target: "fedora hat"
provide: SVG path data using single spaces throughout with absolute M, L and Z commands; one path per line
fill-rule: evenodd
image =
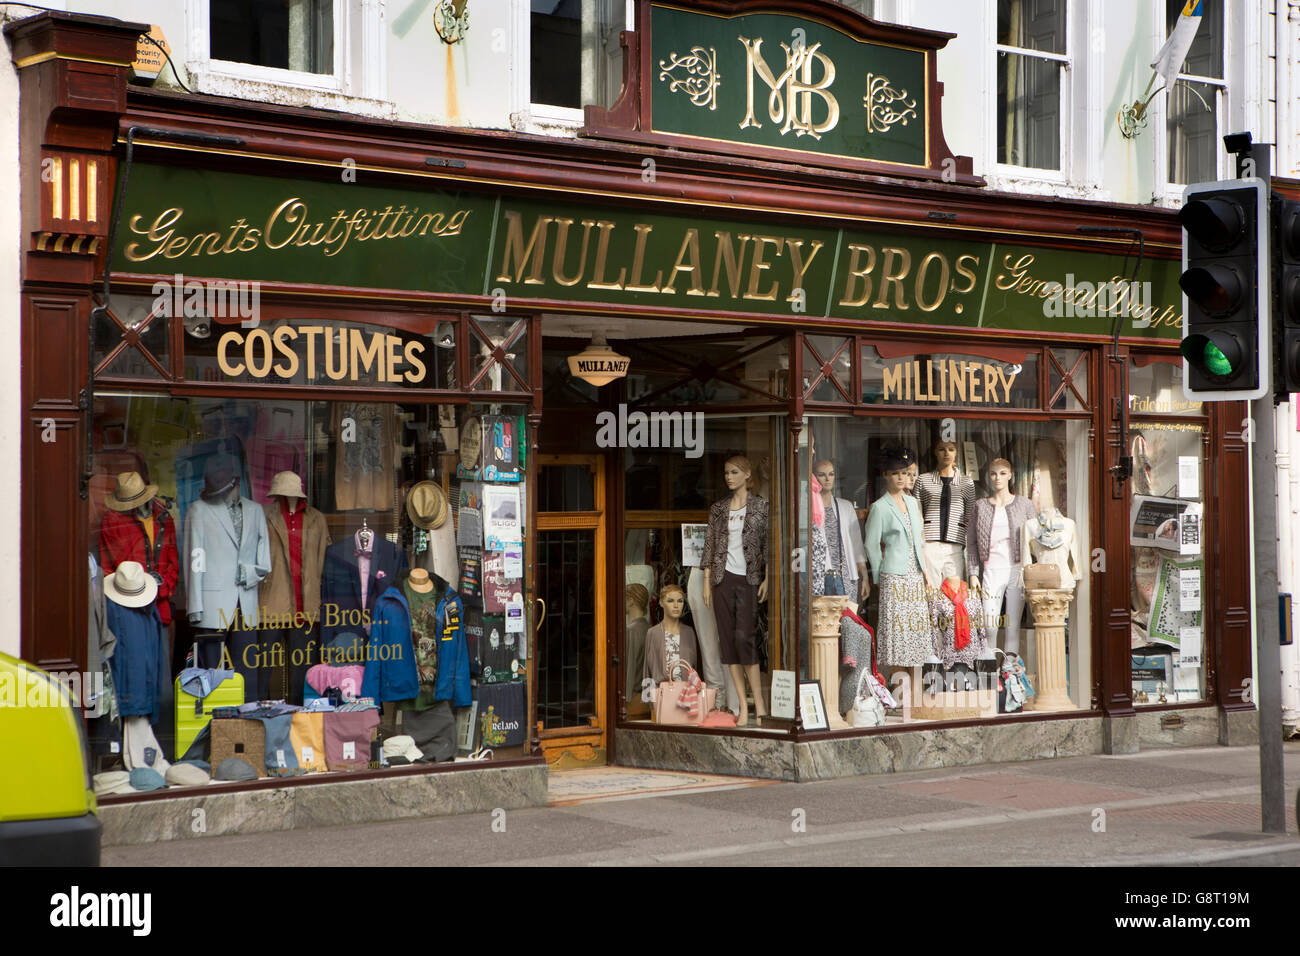
M 410 489 L 407 495 L 406 506 L 409 517 L 416 526 L 426 530 L 436 530 L 444 525 L 449 512 L 449 507 L 447 497 L 441 486 L 435 482 L 426 480 L 418 483 Z
M 204 484 L 201 494 L 205 497 L 211 497 L 219 495 L 229 490 L 240 477 L 240 471 L 237 461 L 230 455 L 217 455 L 207 460 L 204 473 Z
M 280 496 L 306 499 L 306 495 L 303 489 L 302 481 L 299 475 L 291 471 L 283 471 L 274 475 L 267 497 L 273 497 Z
M 126 561 L 118 565 L 117 569 L 105 578 L 104 589 L 106 596 L 116 604 L 127 607 L 145 607 L 155 600 L 158 589 L 158 583 L 152 576 L 146 573 L 140 562 Z
M 113 492 L 106 496 L 105 504 L 108 509 L 120 512 L 128 512 L 152 500 L 157 494 L 158 486 L 153 484 L 146 485 L 138 472 L 125 472 L 118 474 Z

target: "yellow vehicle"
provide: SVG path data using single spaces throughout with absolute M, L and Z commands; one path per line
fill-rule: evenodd
M 0 866 L 99 866 L 101 829 L 90 774 L 89 754 L 83 722 L 70 690 L 41 669 L 0 652 Z

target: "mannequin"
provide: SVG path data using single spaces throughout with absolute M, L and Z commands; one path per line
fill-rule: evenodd
M 979 590 L 982 601 L 982 621 L 990 644 L 995 644 L 1005 597 L 1005 638 L 1000 647 L 1011 652 L 1019 652 L 1019 630 L 1024 606 L 1023 567 L 1029 560 L 1029 553 L 1022 545 L 1022 532 L 1024 525 L 1037 517 L 1037 510 L 1027 498 L 1016 495 L 1010 489 L 1013 471 L 1009 460 L 998 458 L 989 463 L 987 477 L 994 494 L 976 501 L 972 531 L 968 538 L 971 586 Z
M 972 668 L 976 659 L 987 657 L 984 619 L 978 593 L 957 575 L 953 573 L 945 579 L 931 597 L 931 612 L 939 643 L 938 654 L 945 668 L 951 668 L 961 663 Z
M 880 457 L 879 466 L 884 474 L 886 490 L 871 506 L 864 534 L 864 544 L 880 601 L 876 641 L 878 660 L 885 666 L 896 669 L 920 666 L 935 653 L 935 642 L 926 590 L 937 585 L 923 565 L 921 510 L 918 501 L 905 493 L 907 460 L 903 450 L 888 450 Z
M 410 611 L 412 645 L 417 669 L 419 692 L 415 698 L 399 702 L 396 707 L 401 713 L 401 731 L 411 736 L 423 756 L 417 762 L 445 761 L 454 758 L 456 746 L 455 737 L 455 720 L 450 700 L 437 698 L 437 682 L 439 670 L 439 636 L 437 622 L 437 610 L 440 598 L 434 579 L 426 569 L 416 568 L 411 570 L 403 584 L 403 589 Z
M 731 495 L 714 503 L 710 509 L 702 566 L 707 572 L 704 591 L 705 606 L 714 610 L 718 628 L 722 662 L 728 665 L 736 691 L 738 726 L 745 726 L 749 721 L 748 704 L 744 691 L 746 679 L 754 698 L 756 716 L 767 716 L 760 680 L 756 631 L 757 604 L 766 601 L 768 586 L 766 559 L 769 511 L 768 501 L 750 491 L 752 466 L 747 458 L 737 455 L 728 459 L 724 466 L 724 481 Z
M 320 585 L 326 550 L 330 543 L 326 519 L 320 511 L 308 505 L 301 478 L 293 472 L 285 471 L 274 474 L 263 510 L 270 538 L 271 572 L 261 584 L 259 591 L 260 608 L 264 614 L 262 640 L 269 649 L 269 665 L 286 675 L 285 699 L 292 704 L 302 704 L 306 671 L 318 661 L 313 633 L 320 616 Z
M 122 725 L 123 760 L 128 770 L 146 766 L 164 774 L 169 766 L 153 730 L 162 717 L 163 683 L 170 683 L 170 675 L 160 671 L 159 665 L 164 645 L 164 634 L 156 604 L 158 585 L 139 562 L 125 561 L 104 582 L 106 624 L 116 638 L 116 647 L 109 661 Z
M 648 630 L 646 636 L 643 676 L 651 679 L 655 685 L 665 681 L 682 678 L 680 671 L 674 672 L 670 665 L 679 659 L 683 661 L 693 669 L 697 669 L 698 659 L 696 639 L 693 629 L 681 621 L 685 608 L 685 594 L 679 586 L 670 584 L 662 588 L 658 597 L 664 616 L 661 622 Z
M 829 595 L 841 594 L 856 595 L 858 600 L 865 600 L 869 592 L 866 570 L 866 559 L 858 529 L 856 512 L 851 501 L 834 496 L 836 477 L 834 463 L 824 459 L 815 463 L 813 473 L 821 488 L 821 499 L 825 516 L 823 522 L 828 558 L 824 594 Z
M 907 454 L 909 460 L 906 470 L 906 479 L 905 490 L 909 495 L 916 496 L 915 486 L 919 475 L 919 467 L 916 461 L 912 459 L 909 451 Z
M 375 604 L 385 590 L 398 584 L 408 569 L 406 554 L 401 548 L 375 534 L 364 517 L 357 532 L 330 546 L 326 550 L 322 581 L 321 643 L 325 648 L 338 642 L 338 649 L 365 644 L 364 637 L 369 634 Z M 331 660 L 327 663 L 344 663 L 339 660 Z
M 938 441 L 934 446 L 937 469 L 919 476 L 915 486 L 916 495 L 921 504 L 924 521 L 924 551 L 927 568 L 932 579 L 939 581 L 955 574 L 959 578 L 966 578 L 965 544 L 967 523 L 974 511 L 975 490 L 972 479 L 959 473 L 956 468 L 957 444 L 953 441 Z
M 106 575 L 114 572 L 119 564 L 128 560 L 140 563 L 158 585 L 156 603 L 162 625 L 168 629 L 173 617 L 171 602 L 179 577 L 179 563 L 175 524 L 168 510 L 157 497 L 158 485 L 146 485 L 137 471 L 118 474 L 115 489 L 105 499 L 106 510 L 101 520 L 100 532 L 99 564 Z
M 625 676 L 625 699 L 629 709 L 641 710 L 635 706 L 641 702 L 641 683 L 644 676 L 646 635 L 649 627 L 648 618 L 649 592 L 642 584 L 630 584 L 625 587 L 625 641 L 624 656 L 626 661 Z
M 1032 520 L 1026 521 L 1022 530 L 1022 554 L 1029 554 L 1035 563 L 1056 565 L 1060 570 L 1061 579 L 1060 588 L 1072 590 L 1081 574 L 1075 523 L 1053 508 L 1041 512 Z
M 263 685 L 263 654 L 258 637 L 259 613 L 258 585 L 271 571 L 270 541 L 264 510 L 241 495 L 238 463 L 230 456 L 214 456 L 206 462 L 202 494 L 188 509 L 185 528 L 186 554 L 190 556 L 190 569 L 185 578 L 188 616 L 197 629 L 196 637 L 221 638 L 225 640 L 236 670 L 244 676 L 246 701 L 261 700 L 267 688 Z M 214 639 L 200 644 L 200 667 L 219 667 L 221 650 Z

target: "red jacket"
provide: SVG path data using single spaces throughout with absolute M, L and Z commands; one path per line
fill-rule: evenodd
M 144 528 L 133 512 L 106 511 L 102 516 L 100 534 L 100 564 L 105 574 L 112 574 L 121 562 L 135 561 L 141 564 L 147 573 L 155 573 L 162 578 L 156 602 L 163 626 L 169 625 L 172 619 L 171 598 L 175 591 L 179 575 L 179 563 L 174 520 L 164 506 L 156 498 L 153 502 L 155 525 L 154 547 L 150 550 Z

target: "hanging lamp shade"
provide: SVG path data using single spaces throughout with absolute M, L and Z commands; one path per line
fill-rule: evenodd
M 597 387 L 602 386 L 625 376 L 630 365 L 630 359 L 613 351 L 607 344 L 603 333 L 596 331 L 587 347 L 582 352 L 568 357 L 567 361 L 571 375 Z

